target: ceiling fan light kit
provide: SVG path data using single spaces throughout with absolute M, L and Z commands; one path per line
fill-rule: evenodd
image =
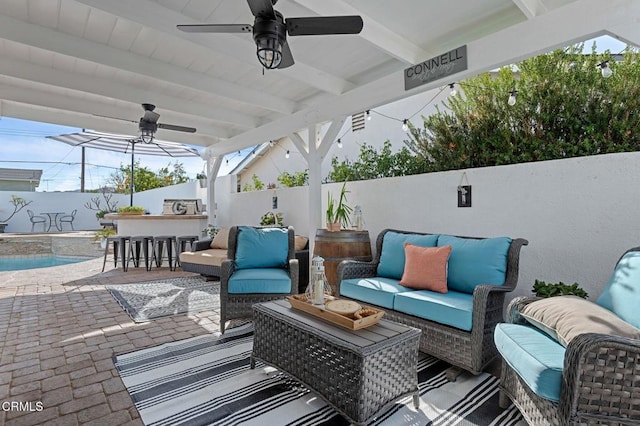
M 145 114 L 140 118 L 139 123 L 140 140 L 145 143 L 151 143 L 158 128 L 191 133 L 197 132 L 195 128 L 169 124 L 157 123 L 160 115 L 154 112 L 155 105 L 147 103 L 141 104 Z
M 274 69 L 278 68 L 282 60 L 282 47 L 286 40 L 286 28 L 282 15 L 274 10 L 276 19 L 266 19 L 257 15 L 253 28 L 253 37 L 257 47 L 257 55 L 260 62 L 265 69 Z
M 281 69 L 286 68 L 294 64 L 294 60 L 286 38 L 287 34 L 291 36 L 343 34 L 359 34 L 364 26 L 361 16 L 306 17 L 285 19 L 281 13 L 273 9 L 273 6 L 278 0 L 247 0 L 250 9 L 255 18 L 253 26 L 246 24 L 211 24 L 177 25 L 178 30 L 193 33 L 245 33 L 251 31 L 257 48 L 257 54 L 260 64 L 267 69 Z

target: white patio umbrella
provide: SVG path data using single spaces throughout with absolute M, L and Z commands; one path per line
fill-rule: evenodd
M 195 148 L 179 143 L 158 140 L 154 138 L 151 142 L 143 142 L 139 137 L 90 131 L 80 132 L 46 137 L 48 138 L 74 146 L 92 148 L 124 153 L 131 153 L 130 205 L 133 205 L 134 181 L 134 169 L 135 165 L 134 154 L 179 157 L 200 157 L 199 152 Z

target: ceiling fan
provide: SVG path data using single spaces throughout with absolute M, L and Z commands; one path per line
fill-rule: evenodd
M 198 33 L 247 33 L 252 32 L 254 40 L 257 46 L 257 56 L 263 67 L 269 69 L 286 68 L 294 64 L 294 60 L 286 39 L 287 34 L 291 36 L 312 35 L 347 34 L 359 34 L 363 27 L 363 21 L 361 17 L 356 15 L 344 16 L 284 18 L 282 14 L 272 8 L 278 0 L 247 0 L 250 9 L 255 18 L 253 25 L 247 24 L 207 24 L 177 25 L 178 29 L 185 32 Z
M 157 123 L 160 115 L 154 111 L 155 105 L 145 103 L 141 104 L 145 114 L 140 118 L 139 123 L 140 137 L 143 142 L 150 143 L 153 139 L 158 128 L 162 129 L 192 133 L 196 132 L 195 128 L 169 124 Z

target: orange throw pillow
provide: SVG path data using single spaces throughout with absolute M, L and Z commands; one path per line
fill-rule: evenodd
M 447 293 L 447 264 L 452 248 L 450 245 L 439 247 L 420 247 L 409 243 L 405 243 L 405 264 L 403 276 L 399 283 L 403 286 L 418 290 L 429 290 L 441 293 Z

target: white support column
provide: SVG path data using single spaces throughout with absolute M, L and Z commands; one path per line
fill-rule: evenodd
M 223 156 L 218 156 L 216 157 L 211 157 L 207 159 L 207 198 L 208 220 L 208 224 L 215 225 L 217 222 L 216 210 L 215 185 L 216 179 L 223 160 Z
M 310 255 L 312 256 L 314 247 L 315 229 L 323 227 L 322 196 L 321 190 L 322 178 L 322 163 L 338 133 L 346 120 L 346 116 L 333 120 L 321 142 L 319 133 L 320 129 L 319 125 L 309 126 L 308 147 L 309 154 L 307 158 L 309 169 L 309 189 L 308 193 L 309 211 L 309 243 Z
M 309 188 L 308 192 L 309 214 L 309 249 L 310 257 L 313 257 L 315 234 L 317 228 L 322 227 L 322 215 L 321 211 L 322 207 L 321 196 L 321 173 L 323 157 L 318 150 L 318 125 L 309 126 L 308 143 L 309 154 L 307 158 L 309 169 Z

